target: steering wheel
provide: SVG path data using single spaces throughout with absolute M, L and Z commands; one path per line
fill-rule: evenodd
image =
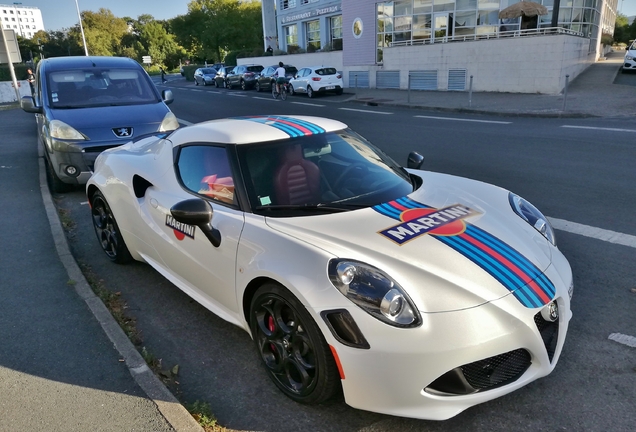
M 339 190 L 344 182 L 354 170 L 360 170 L 360 174 L 366 174 L 369 169 L 364 163 L 357 162 L 350 165 L 346 168 L 343 171 L 340 175 L 335 181 L 333 185 L 333 189 L 337 191 Z

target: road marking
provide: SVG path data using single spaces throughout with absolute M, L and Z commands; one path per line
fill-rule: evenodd
M 325 105 L 311 103 L 299 102 L 292 102 L 290 103 L 296 104 L 310 106 L 321 107 L 325 107 Z
M 581 126 L 565 125 L 560 126 L 563 128 L 588 129 L 593 130 L 611 131 L 618 132 L 625 132 L 636 133 L 636 130 L 631 129 L 609 128 L 597 127 Z
M 230 96 L 239 97 L 246 97 L 248 96 L 244 94 L 230 93 L 226 93 Z
M 178 122 L 183 124 L 187 126 L 193 125 L 194 123 L 181 119 L 177 118 Z
M 609 230 L 594 227 L 564 220 L 549 217 L 548 219 L 554 228 L 564 231 L 592 238 L 612 243 L 626 246 L 636 248 L 636 236 L 631 235 Z
M 392 112 L 388 112 L 376 111 L 359 109 L 347 108 L 338 108 L 341 110 L 353 111 L 360 112 L 370 113 L 377 114 L 387 115 L 391 115 L 393 114 Z
M 417 115 L 413 117 L 422 118 L 442 120 L 456 121 L 475 122 L 483 123 L 504 124 L 511 124 L 512 122 L 497 121 L 481 120 L 472 119 L 458 118 L 443 117 L 433 116 L 429 116 Z
M 620 333 L 613 333 L 609 335 L 608 339 L 631 347 L 636 348 L 636 337 L 631 336 L 622 334 Z
M 272 100 L 278 102 L 280 101 L 278 99 L 274 99 L 270 97 L 269 98 L 265 97 L 253 96 L 255 97 L 251 97 L 254 99 L 265 100 Z

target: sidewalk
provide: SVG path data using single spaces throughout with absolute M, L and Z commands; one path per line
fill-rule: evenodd
M 360 89 L 349 88 L 345 90 L 346 101 L 363 103 L 369 105 L 423 108 L 445 111 L 520 116 L 565 117 L 636 117 L 636 85 L 626 85 L 614 84 L 624 57 L 624 52 L 608 53 L 608 58 L 591 66 L 569 84 L 565 112 L 563 95 L 549 95 L 481 92 L 473 92 L 471 101 L 469 92 L 439 91 L 423 91 Z M 625 78 L 636 82 L 636 75 Z
M 59 432 L 76 431 L 150 431 L 154 432 L 183 431 L 201 431 L 200 427 L 154 375 L 100 300 L 93 293 L 70 254 L 64 233 L 45 180 L 43 160 L 38 157 L 36 131 L 33 116 L 18 109 L 0 110 L 0 130 L 6 131 L 0 143 L 0 209 L 2 254 L 0 260 L 0 337 L 2 341 L 0 352 L 0 430 L 4 432 L 43 431 Z

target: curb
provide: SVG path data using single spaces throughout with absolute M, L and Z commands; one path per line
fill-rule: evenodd
M 75 282 L 74 287 L 77 293 L 85 302 L 118 352 L 124 360 L 135 382 L 155 404 L 161 414 L 172 428 L 177 432 L 203 432 L 203 429 L 169 390 L 152 372 L 141 355 L 128 338 L 99 297 L 97 297 L 83 275 L 69 248 L 67 240 L 55 206 L 48 188 L 45 170 L 45 160 L 42 153 L 42 148 L 38 146 L 40 190 L 55 245 L 59 258 L 66 270 L 70 280 Z

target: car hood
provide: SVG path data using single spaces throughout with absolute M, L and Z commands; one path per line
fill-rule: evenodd
M 112 128 L 132 128 L 132 134 L 124 138 L 129 139 L 148 133 L 156 132 L 169 110 L 163 102 L 149 104 L 83 108 L 71 109 L 50 109 L 50 120 L 57 119 L 71 126 L 86 135 L 92 141 L 111 141 L 119 139 L 113 133 Z
M 505 271 L 510 271 L 511 262 L 518 263 L 527 270 L 523 279 L 528 283 L 540 276 L 551 263 L 551 246 L 543 236 L 513 212 L 509 203 L 507 190 L 480 182 L 448 175 L 417 171 L 411 171 L 423 179 L 423 186 L 408 196 L 375 207 L 346 212 L 310 217 L 282 218 L 266 218 L 270 227 L 323 249 L 336 257 L 361 261 L 374 266 L 385 272 L 406 290 L 423 312 L 441 312 L 468 308 L 501 298 L 524 287 L 507 282 Z M 504 264 L 505 270 L 493 268 L 492 259 Z

